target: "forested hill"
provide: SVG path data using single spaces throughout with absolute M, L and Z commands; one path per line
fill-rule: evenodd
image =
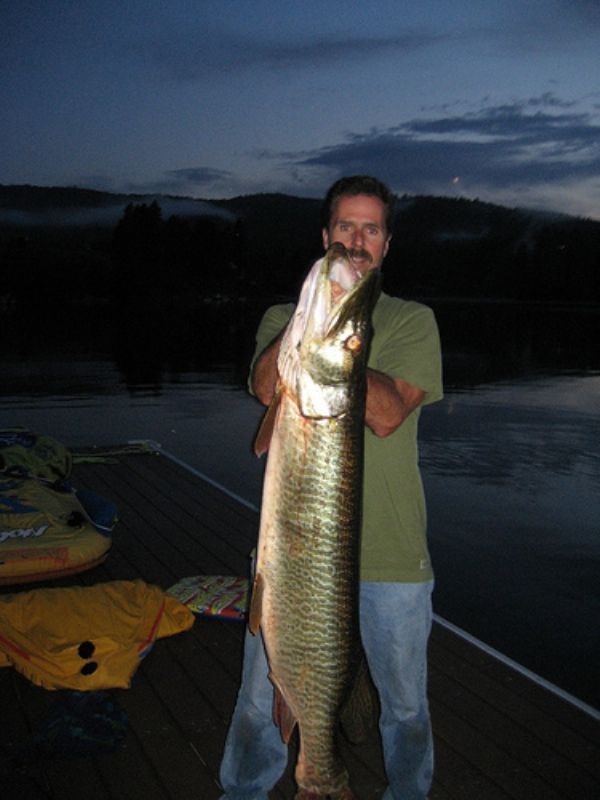
M 125 292 L 129 283 L 163 292 L 189 290 L 200 297 L 233 292 L 237 295 L 293 296 L 311 260 L 320 254 L 319 200 L 274 194 L 258 194 L 217 201 L 155 195 L 121 195 L 78 188 L 18 186 L 0 186 L 0 254 L 3 264 L 4 292 L 44 285 L 44 275 L 52 274 L 52 290 L 68 286 L 70 295 L 81 291 L 92 297 L 109 286 Z M 405 195 L 399 199 L 391 246 L 385 268 L 385 288 L 391 293 L 417 297 L 461 297 L 533 301 L 600 303 L 600 222 L 493 205 L 474 200 Z
M 391 246 L 384 269 L 386 290 L 393 294 L 428 297 L 457 297 L 543 301 L 600 303 L 600 222 L 563 215 L 509 208 L 472 200 L 425 196 L 404 196 L 398 199 Z M 264 273 L 280 272 L 289 287 L 313 254 L 320 253 L 319 202 L 280 195 L 255 195 L 217 202 L 247 222 L 246 231 L 249 249 L 258 269 Z

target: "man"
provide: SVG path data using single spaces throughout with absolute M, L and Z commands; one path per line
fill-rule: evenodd
M 440 345 L 437 327 L 430 308 L 382 293 L 373 312 L 373 332 L 367 372 L 360 600 L 361 637 L 381 704 L 380 726 L 388 786 L 382 800 L 425 800 L 431 783 L 433 767 L 433 746 L 426 692 L 426 652 L 431 623 L 432 570 L 427 547 L 425 503 L 418 465 L 417 426 L 421 406 L 442 398 Z M 273 687 L 267 677 L 268 669 L 261 637 L 247 634 L 241 687 L 227 739 L 220 775 L 225 793 L 221 800 L 268 800 L 268 793 L 286 768 L 287 751 L 272 720 Z M 380 267 L 389 249 L 394 199 L 388 187 L 370 176 L 354 176 L 338 180 L 327 193 L 323 207 L 323 246 L 340 241 L 349 251 L 355 267 L 362 272 Z M 281 335 L 294 309 L 290 304 L 268 308 L 257 333 L 257 347 L 250 380 L 250 388 L 264 405 L 271 401 L 277 380 L 277 360 Z

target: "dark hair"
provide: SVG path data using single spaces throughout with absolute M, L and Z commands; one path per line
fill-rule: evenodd
M 339 179 L 330 187 L 325 196 L 321 209 L 321 227 L 328 229 L 335 206 L 341 197 L 346 196 L 367 195 L 379 198 L 385 206 L 385 222 L 387 235 L 391 235 L 395 196 L 386 184 L 374 177 L 366 175 L 354 175 Z

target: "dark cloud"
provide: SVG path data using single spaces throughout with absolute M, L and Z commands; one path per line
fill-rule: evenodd
M 229 182 L 232 178 L 232 172 L 203 166 L 188 167 L 165 171 L 158 179 L 145 183 L 132 183 L 127 185 L 126 191 L 139 193 L 156 192 L 171 194 L 193 194 L 207 188 L 214 189 L 225 183 Z
M 338 65 L 351 58 L 354 63 L 379 58 L 388 54 L 402 54 L 430 47 L 446 40 L 449 35 L 417 30 L 380 36 L 357 36 L 325 35 L 316 39 L 291 38 L 285 41 L 272 41 L 236 38 L 222 32 L 211 33 L 205 30 L 201 32 L 191 32 L 151 43 L 144 48 L 154 64 L 171 78 L 178 80 L 196 80 L 206 77 L 206 73 L 215 71 L 224 72 L 254 68 L 273 70 L 303 67 L 322 68 L 331 65 Z
M 583 45 L 597 39 L 600 22 L 600 3 L 596 0 L 528 0 L 528 2 L 508 2 L 503 4 L 502 12 L 493 26 L 482 27 L 480 31 L 481 39 L 499 52 L 523 55 L 524 48 L 531 58 L 537 54 L 553 55 L 560 59 L 566 45 L 573 46 Z M 474 26 L 470 33 L 475 34 Z
M 493 138 L 495 144 L 505 141 L 511 149 L 511 142 L 522 148 L 526 145 L 542 145 L 553 141 L 577 143 L 581 146 L 599 143 L 600 127 L 594 125 L 588 113 L 556 114 L 549 114 L 538 111 L 532 114 L 525 113 L 521 104 L 504 105 L 459 117 L 440 118 L 433 120 L 415 120 L 400 126 L 397 131 L 411 135 L 448 134 L 470 139 L 474 136 Z
M 566 101 L 559 98 L 552 92 L 546 92 L 538 97 L 530 98 L 522 103 L 522 107 L 544 107 L 567 108 L 573 107 L 577 105 L 577 101 Z
M 492 187 L 496 189 L 524 185 L 533 186 L 579 178 L 600 177 L 600 127 L 590 114 L 564 110 L 571 104 L 559 102 L 550 95 L 513 104 L 487 108 L 460 116 L 435 117 L 427 120 L 417 119 L 383 130 L 348 136 L 346 142 L 297 156 L 295 166 L 320 167 L 334 173 L 371 172 L 385 176 L 398 191 L 423 192 L 447 186 L 453 176 L 460 176 L 467 184 Z M 557 113 L 533 109 L 542 107 L 559 109 Z
M 320 69 L 345 63 L 361 64 L 391 55 L 395 56 L 430 50 L 446 43 L 452 43 L 463 48 L 473 44 L 494 48 L 498 53 L 523 52 L 523 47 L 555 51 L 566 39 L 572 42 L 583 41 L 597 34 L 597 24 L 600 20 L 600 4 L 595 0 L 544 0 L 530 3 L 509 2 L 492 27 L 480 23 L 478 16 L 461 15 L 452 23 L 440 23 L 424 14 L 424 22 L 417 26 L 403 26 L 401 15 L 372 21 L 384 32 L 370 35 L 358 35 L 346 32 L 325 32 L 318 36 L 309 32 L 310 27 L 276 38 L 234 34 L 223 20 L 213 19 L 199 27 L 176 31 L 166 26 L 161 36 L 132 46 L 169 78 L 184 81 L 197 81 L 214 72 L 237 73 L 250 69 L 275 70 L 305 68 Z
M 254 47 L 250 57 L 258 64 L 267 67 L 307 65 L 316 66 L 358 59 L 373 59 L 390 52 L 400 54 L 423 49 L 439 43 L 449 37 L 432 33 L 413 31 L 401 34 L 391 34 L 387 36 L 345 37 L 324 37 L 314 41 L 278 43 L 279 44 L 264 43 Z
M 167 180 L 171 180 L 175 183 L 184 184 L 193 184 L 201 186 L 208 185 L 212 185 L 230 179 L 231 173 L 227 171 L 203 166 L 198 167 L 190 167 L 167 171 L 165 173 Z

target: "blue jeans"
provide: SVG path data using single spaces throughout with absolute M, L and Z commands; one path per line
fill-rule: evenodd
M 388 786 L 381 800 L 425 800 L 433 775 L 433 743 L 426 692 L 427 674 L 427 644 L 431 626 L 431 596 L 433 585 L 432 581 L 424 583 L 396 583 L 362 582 L 360 588 L 360 616 L 361 636 L 374 683 L 378 689 L 381 705 L 380 728 Z M 287 766 L 288 749 L 281 739 L 272 717 L 273 688 L 268 678 L 267 662 L 261 635 L 253 636 L 247 631 L 241 685 L 227 737 L 220 773 L 221 784 L 225 792 L 220 800 L 268 800 L 268 792 L 277 782 Z

